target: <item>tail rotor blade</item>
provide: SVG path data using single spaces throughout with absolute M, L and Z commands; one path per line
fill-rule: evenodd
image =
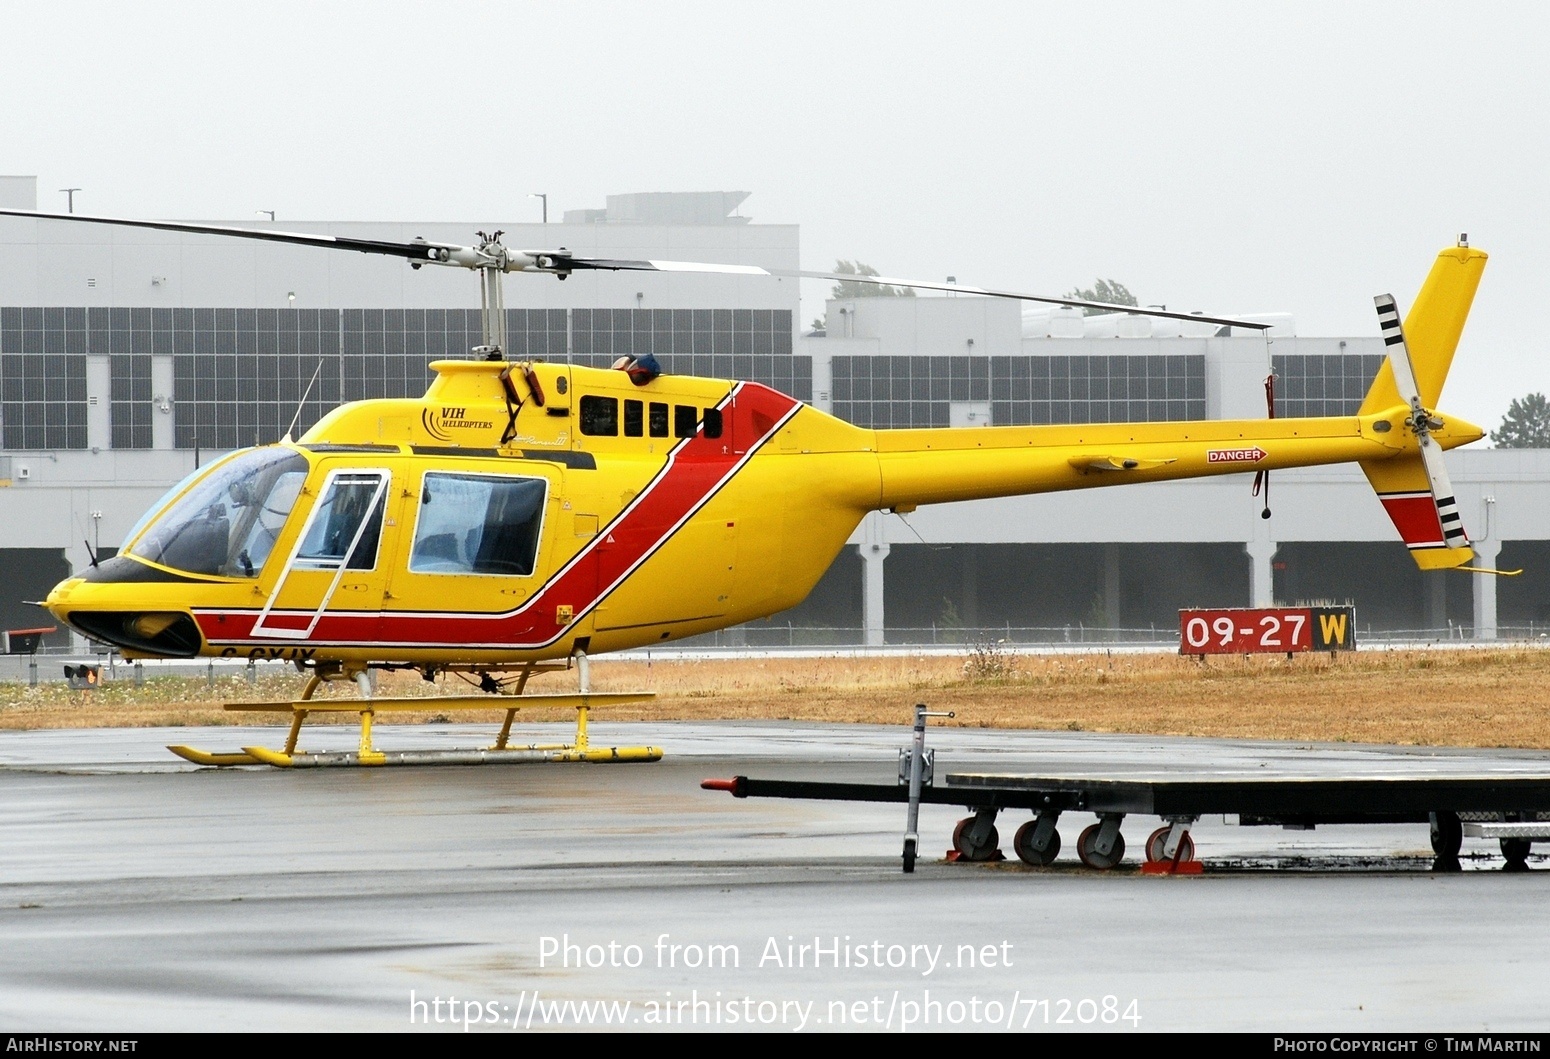
M 1374 297 L 1377 309 L 1383 341 L 1387 347 L 1397 389 L 1401 397 L 1413 408 L 1419 407 L 1420 397 L 1415 374 L 1408 347 L 1405 342 L 1400 316 L 1395 300 L 1389 293 Z
M 1444 546 L 1450 548 L 1468 547 L 1470 543 L 1462 522 L 1440 447 L 1435 441 L 1422 433 L 1419 438 L 1421 453 L 1438 519 Z

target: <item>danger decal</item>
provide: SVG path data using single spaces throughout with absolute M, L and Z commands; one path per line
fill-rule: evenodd
M 1207 451 L 1207 464 L 1236 463 L 1255 463 L 1265 458 L 1269 454 L 1264 450 L 1256 446 L 1249 448 L 1214 449 Z

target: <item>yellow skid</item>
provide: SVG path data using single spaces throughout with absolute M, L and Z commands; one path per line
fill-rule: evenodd
M 215 767 L 258 764 L 262 762 L 247 753 L 210 753 L 184 745 L 170 745 L 166 748 L 176 755 L 197 765 Z
M 544 747 L 514 747 L 502 749 L 392 751 L 363 753 L 349 751 L 287 754 L 257 746 L 243 748 L 254 762 L 285 768 L 346 767 L 371 767 L 415 765 L 452 765 L 637 762 L 653 762 L 661 759 L 663 751 L 656 747 L 623 747 L 581 748 L 566 746 Z

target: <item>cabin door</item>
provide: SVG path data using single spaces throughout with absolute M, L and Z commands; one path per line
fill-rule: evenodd
M 406 478 L 397 555 L 390 562 L 388 622 L 404 621 L 403 614 L 415 615 L 421 641 L 461 648 L 473 642 L 524 645 L 551 632 L 537 627 L 538 619 L 521 611 L 545 580 L 554 509 L 559 504 L 558 471 L 543 465 L 519 463 L 522 473 L 504 469 L 517 461 L 447 460 Z M 402 640 L 395 633 L 384 638 Z
M 252 632 L 254 638 L 310 639 L 326 615 L 334 627 L 323 636 L 328 640 L 367 641 L 374 637 L 383 596 L 384 583 L 379 560 L 386 511 L 389 505 L 392 474 L 385 468 L 340 467 L 329 470 L 284 567 L 279 571 Z

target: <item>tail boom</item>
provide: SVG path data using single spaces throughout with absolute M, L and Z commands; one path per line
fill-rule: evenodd
M 1402 410 L 1392 408 L 1387 415 L 1264 420 L 1172 422 L 1166 423 L 878 431 L 876 436 L 882 488 L 876 506 L 888 508 L 1095 487 L 1365 461 L 1383 463 L 1403 453 L 1406 442 L 1392 424 L 1402 418 Z M 1457 439 L 1437 437 L 1446 447 L 1476 438 L 1479 433 Z M 1381 420 L 1389 429 L 1381 431 L 1373 427 Z

